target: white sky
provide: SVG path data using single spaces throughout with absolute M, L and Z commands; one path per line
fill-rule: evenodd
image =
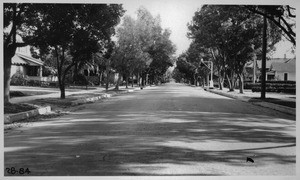
M 126 14 L 135 17 L 137 9 L 141 6 L 144 6 L 154 16 L 160 15 L 161 19 L 161 24 L 163 28 L 169 28 L 172 32 L 171 37 L 170 37 L 174 44 L 176 45 L 177 49 L 176 55 L 180 54 L 188 48 L 190 41 L 186 36 L 188 31 L 187 27 L 187 23 L 191 21 L 195 11 L 201 7 L 201 0 L 185 0 L 187 1 L 179 0 L 153 0 L 149 1 L 145 0 L 130 0 L 128 1 L 124 1 L 123 4 L 124 9 L 127 9 Z

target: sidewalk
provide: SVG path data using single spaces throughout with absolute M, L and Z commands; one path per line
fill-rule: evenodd
M 29 96 L 17 97 L 11 98 L 10 102 L 13 103 L 24 103 L 38 99 L 51 98 L 59 98 L 60 96 L 60 92 L 59 88 L 48 88 L 36 87 L 18 86 L 12 86 L 11 89 L 11 91 L 34 91 L 49 92 L 49 94 L 39 95 Z M 76 94 L 93 93 L 105 92 L 105 88 L 100 87 L 96 87 L 93 89 L 87 89 L 89 90 L 83 89 L 66 89 L 65 92 L 66 97 L 72 95 Z M 115 87 L 110 87 L 109 90 L 113 89 Z
M 244 90 L 243 94 L 239 93 L 239 89 L 232 92 L 230 92 L 228 88 L 223 88 L 223 90 L 220 90 L 216 88 L 212 89 L 207 88 L 205 87 L 204 89 L 209 92 L 210 92 L 235 99 L 237 99 L 246 102 L 252 103 L 252 104 L 260 106 L 265 107 L 285 113 L 296 115 L 296 95 L 290 94 L 278 93 L 266 92 L 266 97 L 265 101 L 260 99 L 261 93 L 259 92 L 253 92 L 250 90 Z
M 120 94 L 131 92 L 135 91 L 140 89 L 140 87 L 128 87 L 127 90 L 125 86 L 120 86 L 118 91 L 114 91 L 114 86 L 109 88 L 107 92 L 104 87 L 89 87 L 89 89 L 75 89 L 71 88 L 66 89 L 65 93 L 66 95 L 66 99 L 60 99 L 60 92 L 58 88 L 53 88 L 31 87 L 13 86 L 10 91 L 19 91 L 23 92 L 27 91 L 36 92 L 49 92 L 49 94 L 37 95 L 19 97 L 11 98 L 11 103 L 26 103 L 30 104 L 35 105 L 40 108 L 29 111 L 22 112 L 13 114 L 4 114 L 5 124 L 7 124 L 25 119 L 27 118 L 52 112 L 53 107 L 57 108 L 61 106 L 66 107 L 72 107 L 78 105 L 96 101 L 102 99 L 109 98 L 115 95 Z

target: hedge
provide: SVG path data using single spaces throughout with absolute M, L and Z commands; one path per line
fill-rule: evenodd
M 275 81 L 271 83 L 270 82 L 266 82 L 266 92 L 274 92 L 281 93 L 279 92 L 286 93 L 296 93 L 296 84 L 291 82 L 283 83 L 283 81 L 279 82 L 275 82 Z M 251 85 L 252 92 L 261 92 L 261 83 L 256 83 Z

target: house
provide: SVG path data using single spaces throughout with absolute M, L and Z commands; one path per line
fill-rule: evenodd
M 12 59 L 11 74 L 11 78 L 14 74 L 18 73 L 22 73 L 24 76 L 28 76 L 29 81 L 30 80 L 37 81 L 57 81 L 57 77 L 53 76 L 49 76 L 45 77 L 43 75 L 44 62 L 42 60 L 38 59 L 32 57 L 30 53 L 30 46 L 25 46 L 27 47 L 21 47 L 17 48 L 16 52 Z
M 290 59 L 284 58 L 272 58 L 266 61 L 266 80 L 269 81 L 296 81 L 296 67 L 295 62 L 296 64 L 296 59 L 294 58 Z M 262 65 L 261 60 L 257 60 L 255 61 L 256 63 L 254 67 L 254 65 L 253 61 L 247 63 L 245 67 L 245 80 L 252 81 L 253 81 L 253 72 L 255 67 L 256 81 L 256 82 L 259 81 L 261 75 L 261 71 Z
M 296 81 L 296 71 L 295 73 L 296 67 L 296 59 L 294 58 L 295 59 L 290 59 L 284 62 L 274 62 L 271 64 L 269 72 L 271 73 L 271 72 L 275 74 L 272 74 L 272 79 L 270 80 L 287 81 Z

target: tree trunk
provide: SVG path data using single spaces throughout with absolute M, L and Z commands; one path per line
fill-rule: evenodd
M 243 75 L 241 74 L 239 74 L 239 85 L 240 93 L 242 93 L 243 95 L 244 89 Z
M 74 69 L 73 74 L 74 72 L 73 77 L 73 84 L 75 84 L 78 76 L 78 63 L 75 63 Z
M 12 59 L 15 54 L 17 46 L 16 45 L 17 25 L 16 20 L 17 22 L 17 5 L 16 3 L 13 7 L 13 14 L 12 25 L 11 30 L 8 36 L 9 37 L 4 38 L 4 48 L 3 46 L 4 52 L 4 70 L 3 68 L 4 74 L 4 98 L 4 104 L 9 104 L 10 102 L 10 83 L 11 79 L 10 77 L 11 73 L 11 69 Z
M 230 78 L 227 73 L 227 77 L 229 85 L 229 91 L 234 91 L 235 87 L 235 83 L 234 72 L 232 72 L 234 71 L 230 72 Z
M 130 76 L 126 75 L 126 89 L 128 89 L 128 84 L 129 78 L 128 77 Z
M 224 86 L 225 73 L 220 72 L 219 75 L 219 79 L 218 77 L 219 81 L 219 89 L 222 90 L 223 90 Z
M 131 76 L 132 82 L 132 87 L 134 87 L 134 82 L 133 78 L 134 76 L 132 72 Z
M 140 74 L 138 72 L 137 76 L 137 80 L 138 86 L 142 85 L 140 83 Z
M 109 87 L 109 70 L 106 70 L 106 87 L 105 85 L 106 91 L 107 91 Z
M 11 77 L 10 79 L 11 71 L 11 63 L 12 65 L 11 58 L 13 57 L 14 53 L 10 52 L 8 52 L 7 53 L 8 49 L 5 54 L 4 55 L 4 83 L 3 81 L 4 85 L 4 104 L 9 104 L 10 102 L 10 85 Z M 10 50 L 11 51 L 16 52 L 12 50 L 14 49 Z
M 224 81 L 222 77 L 219 77 L 219 89 L 222 90 L 223 90 L 223 85 Z
M 98 81 L 100 87 L 102 84 L 102 78 L 103 72 L 101 71 L 99 75 L 99 78 Z
M 143 73 L 142 76 L 142 84 L 140 85 L 144 86 L 145 84 L 145 77 Z
M 63 80 L 60 84 L 59 82 L 59 85 L 61 93 L 60 97 L 61 99 L 65 99 L 65 86 Z
M 119 84 L 121 79 L 121 75 L 119 73 L 118 76 L 117 82 L 115 88 L 115 90 L 119 90 Z
M 234 91 L 235 87 L 235 79 L 232 75 L 231 80 L 231 85 L 232 85 L 229 91 Z
M 227 73 L 226 75 L 227 79 L 229 88 L 229 90 L 232 89 L 232 85 L 233 86 Z
M 65 80 L 63 79 L 65 79 L 63 75 L 61 74 L 63 73 L 59 73 L 58 79 L 59 83 L 60 94 L 61 92 L 60 97 L 61 99 L 65 99 Z

